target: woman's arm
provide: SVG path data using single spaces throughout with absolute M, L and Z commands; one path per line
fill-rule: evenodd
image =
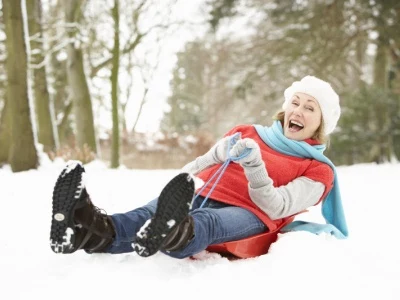
M 181 172 L 186 172 L 191 174 L 196 175 L 205 169 L 217 164 L 223 163 L 227 158 L 228 145 L 231 141 L 232 136 L 226 136 L 219 140 L 208 152 L 201 156 L 197 157 L 194 161 L 190 162 L 184 166 L 181 170 Z M 233 144 L 240 138 L 240 134 L 232 141 Z
M 287 217 L 300 212 L 318 203 L 324 192 L 326 187 L 323 183 L 316 181 L 304 176 L 297 178 L 286 185 L 275 188 L 272 180 L 269 176 L 265 166 L 265 162 L 262 159 L 259 145 L 253 139 L 245 138 L 237 142 L 230 152 L 230 156 L 239 156 L 246 149 L 251 149 L 250 153 L 236 162 L 242 166 L 247 179 L 249 183 L 248 188 L 251 200 L 273 220 Z
M 295 179 L 286 185 L 274 188 L 272 179 L 269 177 L 264 162 L 262 165 L 255 167 L 244 167 L 245 174 L 249 182 L 248 187 L 250 197 L 255 204 L 262 210 L 273 220 L 287 217 L 300 212 L 318 203 L 325 190 L 325 186 L 322 182 L 315 181 L 303 176 Z

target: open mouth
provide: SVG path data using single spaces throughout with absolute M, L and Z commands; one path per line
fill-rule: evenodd
M 289 120 L 289 130 L 293 132 L 297 132 L 303 129 L 304 127 L 304 125 L 296 121 L 291 120 L 290 122 Z

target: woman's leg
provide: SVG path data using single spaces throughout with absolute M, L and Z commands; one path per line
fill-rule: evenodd
M 153 219 L 154 227 L 146 226 L 147 232 L 140 238 L 145 242 L 157 242 L 156 246 L 150 250 L 157 251 L 167 235 L 173 228 L 172 220 L 179 224 L 186 216 L 194 191 L 194 184 L 192 178 L 185 173 L 180 174 L 171 180 L 162 191 L 159 198 L 152 201 L 144 206 L 123 214 L 116 214 L 112 216 L 106 215 L 92 203 L 83 181 L 85 170 L 81 162 L 70 160 L 60 174 L 54 187 L 52 203 L 52 219 L 50 233 L 50 247 L 56 253 L 68 254 L 82 249 L 89 253 L 107 252 L 112 253 L 133 252 L 132 242 L 138 242 L 136 235 L 143 225 L 155 215 L 157 206 L 161 204 L 162 208 L 159 212 L 159 218 Z M 153 235 L 159 235 L 156 241 Z M 181 209 L 176 209 L 180 205 Z
M 181 173 L 174 177 L 162 190 L 159 197 L 144 206 L 123 214 L 117 214 L 110 216 L 115 229 L 115 237 L 110 247 L 105 250 L 109 253 L 122 253 L 135 251 L 142 256 L 150 256 L 157 252 L 162 246 L 165 239 L 168 235 L 187 215 L 194 191 L 194 183 L 192 178 L 185 173 Z M 150 219 L 153 220 L 146 227 L 142 226 Z M 137 239 L 137 234 L 142 227 L 141 237 Z M 155 215 L 158 217 L 152 219 Z M 132 243 L 135 244 L 133 249 Z
M 173 252 L 164 252 L 169 256 L 177 258 L 183 258 L 191 256 L 204 250 L 210 245 L 230 241 L 238 240 L 267 231 L 267 228 L 263 222 L 251 212 L 243 208 L 232 206 L 227 206 L 223 204 L 217 204 L 214 209 L 212 204 L 205 208 L 197 209 L 190 213 L 194 221 L 194 237 L 184 249 Z
M 132 244 L 135 240 L 136 234 L 145 223 L 148 220 L 155 214 L 158 199 L 154 199 L 144 206 L 133 210 L 126 213 L 122 213 L 111 215 L 111 218 L 115 228 L 116 233 L 115 238 L 112 244 L 106 251 L 108 253 L 112 253 L 113 254 L 131 252 L 133 251 Z

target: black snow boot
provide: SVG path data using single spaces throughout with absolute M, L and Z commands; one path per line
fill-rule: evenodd
M 193 221 L 188 215 L 191 206 L 195 188 L 193 179 L 188 173 L 181 173 L 172 179 L 163 189 L 158 199 L 157 209 L 154 217 L 145 224 L 138 233 L 134 247 L 135 251 L 141 256 L 146 257 L 151 256 L 161 249 L 169 251 L 180 248 L 187 242 L 186 238 L 181 239 L 183 231 L 188 239 L 192 238 L 193 234 Z
M 83 180 L 83 176 L 85 172 L 84 168 L 80 162 L 76 161 L 69 161 L 59 176 L 55 185 L 53 193 L 52 212 L 52 219 L 50 237 L 50 245 L 52 250 L 56 253 L 68 254 L 76 251 L 82 249 L 89 253 L 102 252 L 111 244 L 115 236 L 115 229 L 110 217 L 100 211 L 100 209 L 93 205 L 87 192 Z
M 161 249 L 167 251 L 177 251 L 181 250 L 186 247 L 189 242 L 191 241 L 194 236 L 194 222 L 192 216 L 188 215 L 183 221 L 170 232 L 163 242 Z

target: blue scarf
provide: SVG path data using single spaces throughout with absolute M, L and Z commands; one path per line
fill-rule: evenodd
M 320 224 L 302 221 L 295 221 L 281 229 L 283 232 L 294 231 L 308 231 L 317 234 L 324 233 L 329 233 L 342 240 L 348 236 L 348 231 L 342 204 L 336 169 L 334 165 L 322 152 L 326 149 L 325 145 L 318 145 L 312 146 L 303 141 L 297 141 L 289 139 L 284 136 L 282 126 L 280 121 L 275 121 L 271 127 L 265 127 L 261 125 L 254 125 L 258 134 L 265 143 L 274 150 L 286 155 L 304 158 L 311 158 L 327 164 L 333 169 L 334 175 L 334 181 L 332 189 L 323 201 L 322 206 L 322 214 L 325 219 L 327 224 Z

